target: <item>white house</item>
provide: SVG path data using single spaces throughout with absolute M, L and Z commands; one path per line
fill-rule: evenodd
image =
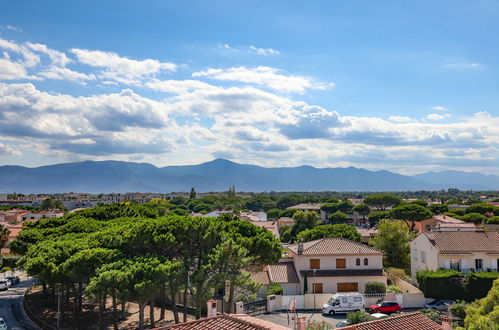
M 418 235 L 411 243 L 411 273 L 414 281 L 416 278 L 416 271 L 421 270 L 455 269 L 463 272 L 497 270 L 499 269 L 499 233 L 491 231 L 487 232 L 482 230 L 470 231 L 455 231 L 439 230 L 441 231 L 425 232 Z
M 316 212 L 325 223 L 326 219 L 326 212 L 322 210 L 321 211 L 321 207 L 326 204 L 324 203 L 304 203 L 296 205 L 286 208 L 289 209 L 295 209 L 299 211 L 306 212 Z
M 308 293 L 364 292 L 366 282 L 371 281 L 381 282 L 386 284 L 387 278 L 383 270 L 382 260 L 383 252 L 360 243 L 341 238 L 324 238 L 317 240 L 289 246 L 287 250 L 289 257 L 281 259 L 278 264 L 270 265 L 264 270 L 268 273 L 268 282 L 277 282 L 273 279 L 279 279 L 278 283 L 284 288 L 284 294 L 303 294 L 306 280 Z

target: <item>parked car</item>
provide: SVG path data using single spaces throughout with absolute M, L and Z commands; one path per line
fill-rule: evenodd
M 345 327 L 349 325 L 348 321 L 344 320 L 342 321 L 338 321 L 340 322 L 336 323 L 335 328 L 341 328 Z
M 327 314 L 331 315 L 339 313 L 346 313 L 356 311 L 364 310 L 364 299 L 362 293 L 337 293 L 332 296 L 323 306 L 322 310 L 323 314 Z
M 6 279 L 11 281 L 13 286 L 14 285 L 21 283 L 20 282 L 20 278 L 17 276 L 10 276 L 6 277 Z
M 372 316 L 372 317 L 376 319 L 381 319 L 388 318 L 389 316 L 389 315 L 381 313 L 374 313 L 370 315 Z
M 425 308 L 430 309 L 434 309 L 440 311 L 444 311 L 448 310 L 449 307 L 455 304 L 456 304 L 456 302 L 452 300 L 435 300 L 425 305 Z
M 402 307 L 396 302 L 390 301 L 382 301 L 377 304 L 373 305 L 370 306 L 369 311 L 372 313 L 393 313 L 400 312 L 402 311 Z
M 6 329 L 4 330 L 8 329 L 6 324 L 3 318 L 0 318 L 0 328 L 1 330 Z
M 9 283 L 5 280 L 0 280 L 0 290 L 7 290 L 9 287 Z

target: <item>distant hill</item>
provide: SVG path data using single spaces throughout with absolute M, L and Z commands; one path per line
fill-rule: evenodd
M 223 159 L 218 159 L 197 165 L 157 167 L 151 164 L 115 161 L 90 161 L 59 164 L 34 168 L 28 168 L 20 166 L 0 166 L 0 192 L 42 193 L 70 192 L 130 192 L 134 191 L 149 192 L 189 191 L 194 186 L 198 192 L 213 191 L 222 191 L 233 185 L 240 191 L 324 191 L 328 190 L 343 191 L 389 191 L 445 189 L 450 187 L 488 190 L 499 189 L 499 176 L 487 176 L 475 173 L 456 172 L 450 171 L 438 173 L 430 172 L 410 177 L 386 171 L 371 171 L 354 167 L 342 168 L 315 168 L 310 166 L 271 168 L 240 164 Z

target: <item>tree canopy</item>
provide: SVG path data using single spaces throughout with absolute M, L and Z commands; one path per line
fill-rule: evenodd
M 364 203 L 369 206 L 375 208 L 379 211 L 385 211 L 390 207 L 395 206 L 401 203 L 402 199 L 398 196 L 390 194 L 380 194 L 378 195 L 374 195 L 368 196 L 364 199 Z
M 361 236 L 358 232 L 355 227 L 347 224 L 335 224 L 333 225 L 327 224 L 317 226 L 312 229 L 307 229 L 299 233 L 296 238 L 297 241 L 306 242 L 311 241 L 322 238 L 331 237 L 340 237 L 354 241 L 361 242 Z
M 432 217 L 432 212 L 427 208 L 418 204 L 402 204 L 395 207 L 390 211 L 392 218 L 400 220 L 411 221 L 411 230 L 414 230 L 415 222 L 430 218 Z
M 404 221 L 400 220 L 381 220 L 378 225 L 378 233 L 372 238 L 370 242 L 372 246 L 384 252 L 384 263 L 385 267 L 393 267 L 406 269 L 410 269 L 410 243 L 414 237 L 414 235 L 410 233 L 409 229 Z

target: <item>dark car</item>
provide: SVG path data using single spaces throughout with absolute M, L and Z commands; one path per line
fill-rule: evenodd
M 440 311 L 444 311 L 448 310 L 449 307 L 455 304 L 456 304 L 456 302 L 452 300 L 435 300 L 425 305 L 425 308 L 430 309 L 434 309 Z
M 401 312 L 402 310 L 402 306 L 400 306 L 397 302 L 387 301 L 383 301 L 371 306 L 370 305 L 369 311 L 372 313 L 394 313 Z
M 5 278 L 10 281 L 12 284 L 13 285 L 19 284 L 20 282 L 20 278 L 17 276 L 9 276 Z

